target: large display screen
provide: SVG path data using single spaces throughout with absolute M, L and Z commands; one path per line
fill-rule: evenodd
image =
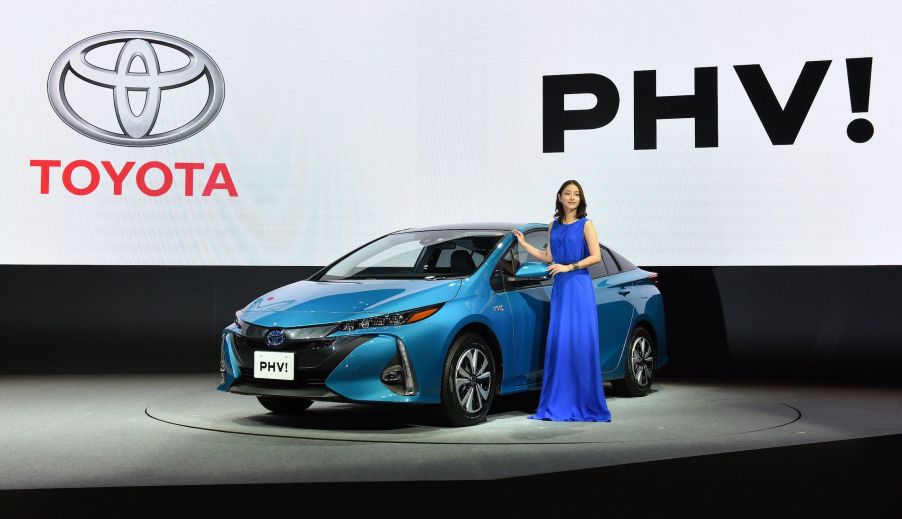
M 322 265 L 381 234 L 416 226 L 481 221 L 550 222 L 557 190 L 566 178 L 580 180 L 600 239 L 638 265 L 865 265 L 902 263 L 902 177 L 897 160 L 902 139 L 902 59 L 897 2 L 711 2 L 707 1 L 585 2 L 207 2 L 182 0 L 142 3 L 33 1 L 0 4 L 4 74 L 0 86 L 0 263 L 118 265 Z

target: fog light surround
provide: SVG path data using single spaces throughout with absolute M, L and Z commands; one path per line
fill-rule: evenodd
M 401 338 L 396 338 L 396 354 L 386 366 L 383 370 L 380 376 L 380 380 L 392 391 L 400 395 L 409 396 L 416 394 L 418 390 L 416 379 L 412 365 L 409 359 L 406 347 Z

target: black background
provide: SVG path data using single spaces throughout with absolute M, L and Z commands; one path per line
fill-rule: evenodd
M 643 266 L 659 274 L 659 286 L 664 296 L 670 361 L 660 376 L 810 379 L 850 379 L 879 383 L 902 380 L 902 324 L 899 313 L 902 290 L 902 266 L 797 266 L 689 267 Z M 320 267 L 86 266 L 1 265 L 0 272 L 3 357 L 0 374 L 67 373 L 152 373 L 211 372 L 218 371 L 220 330 L 232 321 L 235 311 L 267 291 L 307 277 Z

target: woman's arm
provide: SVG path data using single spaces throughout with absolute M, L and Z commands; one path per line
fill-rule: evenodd
M 552 261 L 552 257 L 550 243 L 550 225 L 549 227 L 549 235 L 548 244 L 545 249 L 546 250 L 539 249 L 533 246 L 526 241 L 524 235 L 519 231 L 515 229 L 512 231 L 517 238 L 521 247 L 527 251 L 531 255 L 544 261 L 549 263 Z
M 547 244 L 545 252 L 546 254 L 545 261 L 549 263 L 553 262 L 553 257 L 551 249 L 551 229 L 555 220 L 552 220 L 549 225 L 548 235 L 546 242 Z
M 587 243 L 589 252 L 589 256 L 577 262 L 577 268 L 586 268 L 602 261 L 600 247 L 597 237 L 597 233 L 594 224 L 591 220 L 587 220 L 584 226 L 584 237 Z

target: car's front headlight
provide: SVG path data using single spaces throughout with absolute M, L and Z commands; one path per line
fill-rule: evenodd
M 427 318 L 435 313 L 442 307 L 444 303 L 405 311 L 361 319 L 345 321 L 341 322 L 336 331 L 350 331 L 374 327 L 387 326 L 396 326 L 413 323 Z

